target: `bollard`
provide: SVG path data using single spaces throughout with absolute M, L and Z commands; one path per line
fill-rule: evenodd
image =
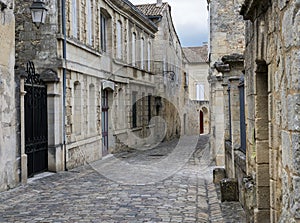
M 238 184 L 236 179 L 234 178 L 225 178 L 220 181 L 221 197 L 221 202 L 228 201 L 238 201 Z
M 215 168 L 213 171 L 213 183 L 217 184 L 220 183 L 221 180 L 225 178 L 226 178 L 226 172 L 224 168 Z

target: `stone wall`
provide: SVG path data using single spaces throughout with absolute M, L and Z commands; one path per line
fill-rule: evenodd
M 208 0 L 209 10 L 209 24 L 210 28 L 209 51 L 209 64 L 210 68 L 209 72 L 210 92 L 210 115 L 211 121 L 210 125 L 211 139 L 210 141 L 212 156 L 216 161 L 217 165 L 224 165 L 224 144 L 225 140 L 224 135 L 225 128 L 224 119 L 224 93 L 222 84 L 227 82 L 226 74 L 221 70 L 216 69 L 216 65 L 222 62 L 222 57 L 227 55 L 238 54 L 243 54 L 244 48 L 244 23 L 241 16 L 239 14 L 239 10 L 241 6 L 241 1 L 236 1 L 232 0 L 228 1 L 212 1 Z M 228 66 L 234 73 L 235 68 L 234 68 Z M 240 68 L 235 70 L 241 72 Z
M 144 86 L 148 89 L 154 88 L 154 74 L 149 72 L 152 68 L 145 59 L 147 54 L 148 43 L 152 44 L 153 38 L 157 28 L 150 20 L 123 1 L 112 2 L 99 0 L 95 1 L 77 1 L 76 10 L 74 10 L 74 1 L 67 0 L 65 7 L 66 38 L 65 42 L 62 28 L 63 20 L 61 16 L 62 8 L 61 2 L 45 0 L 45 5 L 48 10 L 45 24 L 41 25 L 38 30 L 32 22 L 29 8 L 33 1 L 18 1 L 16 5 L 16 51 L 17 69 L 22 70 L 30 59 L 35 63 L 36 70 L 47 84 L 48 96 L 48 167 L 49 171 L 59 171 L 81 165 L 87 162 L 91 162 L 102 157 L 102 125 L 104 121 L 101 116 L 102 108 L 102 97 L 104 88 L 104 81 L 108 81 L 111 88 L 108 95 L 110 110 L 108 138 L 110 146 L 108 150 L 112 152 L 120 147 L 116 135 L 123 131 L 128 131 L 131 127 L 129 118 L 131 114 L 131 92 L 130 88 L 135 85 Z M 106 16 L 106 48 L 101 47 L 100 15 Z M 131 57 L 132 33 L 136 33 L 136 58 Z M 122 106 L 123 114 L 119 117 L 118 112 L 112 113 L 112 106 Z M 121 22 L 121 42 L 118 44 L 117 22 Z M 142 60 L 141 41 L 144 37 L 144 57 Z M 121 55 L 117 55 L 117 50 L 121 46 Z M 64 43 L 66 52 L 65 59 L 63 54 Z M 148 90 L 144 93 L 153 93 L 153 90 Z M 65 98 L 65 109 L 63 102 Z
M 167 4 L 162 13 L 162 19 L 157 23 L 158 31 L 155 36 L 153 50 L 153 57 L 154 63 L 153 71 L 156 75 L 155 79 L 156 87 L 155 94 L 162 98 L 162 105 L 160 115 L 165 120 L 168 126 L 165 140 L 169 140 L 175 137 L 179 137 L 182 132 L 184 123 L 184 113 L 182 109 L 186 102 L 187 93 L 184 87 L 184 72 L 185 72 L 183 64 L 182 50 L 180 42 L 173 24 L 169 22 L 172 21 L 170 6 Z
M 1 41 L 0 44 L 1 48 L 0 67 L 0 140 L 0 191 L 6 190 L 15 186 L 20 182 L 20 178 L 19 174 L 20 168 L 20 152 L 17 146 L 17 135 L 16 106 L 14 98 L 15 98 L 14 70 L 15 60 L 15 26 L 14 5 L 14 1 L 10 0 L 2 0 L 0 3 L 0 37 Z
M 245 1 L 241 12 L 247 21 L 246 30 L 246 45 L 245 62 L 247 93 L 246 99 L 247 115 L 247 174 L 254 179 L 255 185 L 252 196 L 253 203 L 246 206 L 254 212 L 254 222 L 296 222 L 300 220 L 299 176 L 300 172 L 299 163 L 299 156 L 300 152 L 299 141 L 300 134 L 299 111 L 300 92 L 299 83 L 300 64 L 299 55 L 300 46 L 299 42 L 300 6 L 299 1 L 294 0 L 284 1 Z

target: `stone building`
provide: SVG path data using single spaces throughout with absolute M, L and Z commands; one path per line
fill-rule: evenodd
M 19 163 L 20 157 L 16 139 L 17 137 L 16 106 L 14 98 L 15 98 L 14 75 L 15 51 L 15 41 L 14 43 L 15 31 L 14 2 L 13 0 L 0 0 L 0 44 L 1 48 L 0 65 L 0 138 L 0 191 L 6 190 L 15 186 L 16 186 L 19 181 L 19 177 L 18 173 L 19 169 Z
M 239 10 L 245 21 L 245 50 L 244 55 L 230 55 L 222 58 L 222 63 L 216 65 L 216 69 L 229 70 L 225 62 L 239 61 L 238 68 L 244 63 L 244 76 L 239 72 L 228 77 L 228 81 L 223 83 L 225 96 L 223 102 L 225 126 L 225 165 L 227 177 L 236 179 L 238 186 L 239 200 L 246 210 L 248 222 L 300 222 L 300 207 L 299 190 L 300 186 L 299 173 L 299 139 L 300 135 L 299 118 L 299 79 L 300 75 L 299 44 L 299 11 L 300 5 L 298 1 L 266 1 L 246 0 L 238 3 L 242 6 Z M 241 20 L 233 15 L 232 22 L 236 23 Z
M 225 145 L 225 140 L 230 141 L 229 136 L 229 125 L 225 126 L 225 118 L 229 116 L 224 116 L 226 100 L 228 99 L 227 91 L 228 87 L 228 81 L 229 77 L 239 76 L 242 74 L 243 66 L 244 38 L 244 22 L 239 13 L 241 5 L 241 1 L 236 1 L 232 0 L 228 1 L 212 1 L 208 0 L 209 20 L 210 33 L 209 34 L 209 73 L 210 95 L 210 129 L 211 137 L 210 142 L 213 160 L 215 159 L 217 165 L 224 165 Z
M 247 133 L 247 151 L 246 149 L 248 179 L 253 182 L 253 189 L 245 191 L 251 199 L 246 208 L 250 216 L 255 216 L 251 221 L 258 222 L 300 222 L 300 216 L 300 155 L 300 111 L 299 107 L 300 99 L 300 44 L 299 40 L 300 12 L 300 4 L 298 0 L 280 1 L 261 1 L 255 0 L 251 1 L 245 0 L 241 12 L 246 22 L 245 80 L 246 113 Z
M 176 136 L 177 137 L 184 132 L 185 126 L 188 124 L 184 120 L 188 112 L 184 108 L 187 102 L 188 92 L 186 86 L 185 88 L 187 75 L 185 69 L 181 44 L 172 21 L 171 10 L 171 6 L 166 2 L 158 0 L 157 3 L 139 5 L 135 6 L 152 21 L 158 27 L 158 31 L 155 35 L 153 50 L 153 71 L 156 75 L 156 90 L 157 102 L 159 106 L 159 115 L 165 120 L 168 127 L 167 130 L 165 139 L 170 139 Z
M 47 119 L 48 145 L 46 154 L 45 169 L 52 171 L 59 171 L 75 167 L 98 159 L 110 152 L 114 152 L 127 146 L 132 146 L 146 143 L 145 137 L 152 128 L 149 124 L 149 120 L 155 113 L 155 100 L 150 96 L 155 94 L 155 78 L 152 61 L 154 35 L 158 27 L 127 1 L 84 1 L 68 0 L 64 6 L 55 1 L 44 1 L 48 11 L 45 24 L 38 29 L 31 22 L 29 15 L 30 2 L 24 1 L 16 3 L 16 45 L 17 49 L 16 60 L 17 66 L 21 69 L 29 59 L 34 62 L 36 71 L 41 77 L 47 88 Z M 26 148 L 26 139 L 24 143 Z
M 16 71 L 18 118 L 20 135 L 18 137 L 21 158 L 19 162 L 22 180 L 25 184 L 28 177 L 42 171 L 62 171 L 97 160 L 108 154 L 132 147 L 148 146 L 159 141 L 171 139 L 180 135 L 183 130 L 183 113 L 180 109 L 187 99 L 187 91 L 183 80 L 185 77 L 181 46 L 173 25 L 169 5 L 158 1 L 157 6 L 161 13 L 154 18 L 126 0 L 77 0 L 55 1 L 45 0 L 45 6 L 48 10 L 45 23 L 37 27 L 32 22 L 30 12 L 31 1 L 18 1 L 15 6 L 16 24 Z
M 208 61 L 208 47 L 209 46 L 205 45 L 197 47 L 184 47 L 183 50 L 185 56 L 187 60 L 187 65 L 186 69 L 188 76 L 188 87 L 190 104 L 189 119 L 188 119 L 190 134 L 209 134 L 209 93 L 208 72 L 209 68 Z

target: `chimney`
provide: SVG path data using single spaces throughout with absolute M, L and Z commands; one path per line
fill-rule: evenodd
M 157 0 L 156 8 L 157 7 L 161 7 L 162 5 L 162 0 Z

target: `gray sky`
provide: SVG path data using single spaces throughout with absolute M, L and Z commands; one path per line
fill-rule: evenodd
M 180 39 L 182 46 L 186 47 L 189 46 L 197 46 L 202 45 L 202 43 L 208 41 L 208 19 L 207 4 L 207 0 L 163 0 L 163 2 L 167 2 L 171 5 L 171 9 L 173 21 L 178 35 Z M 156 0 L 129 0 L 135 5 L 139 4 L 156 3 Z

